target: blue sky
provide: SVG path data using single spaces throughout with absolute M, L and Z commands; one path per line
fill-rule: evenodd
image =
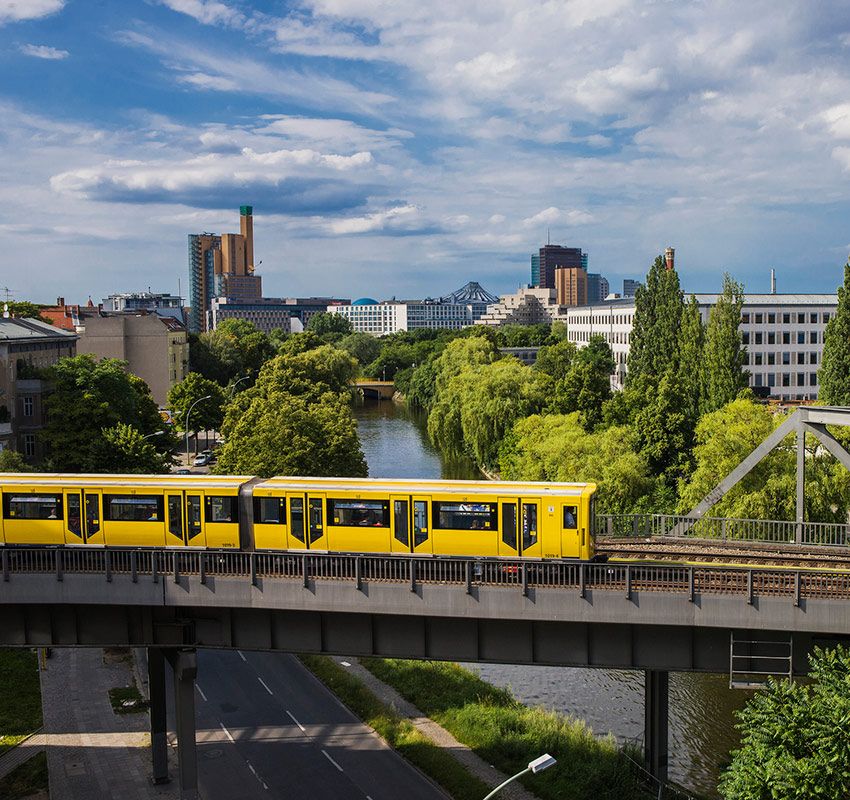
M 675 2 L 668 0 L 307 0 L 297 3 L 214 0 L 0 0 L 0 279 L 19 299 L 84 301 L 121 290 L 186 291 L 187 232 L 238 230 L 238 205 L 255 206 L 255 251 L 267 296 L 319 294 L 414 297 L 444 293 L 475 279 L 494 292 L 510 291 L 529 279 L 529 255 L 547 239 L 589 251 L 591 269 L 607 276 L 615 290 L 625 277 L 639 277 L 664 246 L 673 245 L 685 289 L 713 292 L 727 269 L 751 291 L 767 291 L 770 267 L 776 267 L 780 291 L 834 291 L 850 247 L 850 8 L 845 2 Z

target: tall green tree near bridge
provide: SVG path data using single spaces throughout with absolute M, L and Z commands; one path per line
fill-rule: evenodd
M 824 337 L 824 347 L 822 363 L 819 373 L 819 401 L 825 405 L 850 406 L 850 260 L 844 267 L 844 285 L 838 288 L 838 303 L 836 313 L 827 325 Z
M 724 273 L 722 291 L 711 310 L 705 336 L 704 357 L 705 389 L 701 413 L 710 413 L 733 401 L 748 384 L 748 374 L 744 369 L 747 356 L 742 344 L 740 329 L 741 315 L 744 299 L 743 286 L 732 279 L 728 273 Z

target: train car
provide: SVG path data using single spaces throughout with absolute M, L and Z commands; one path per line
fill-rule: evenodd
M 199 548 L 274 551 L 350 552 L 458 556 L 592 559 L 594 555 L 593 526 L 595 484 L 278 477 L 266 480 L 250 476 L 118 475 L 0 474 L 0 544 Z
M 142 547 L 171 547 L 237 549 L 240 545 L 239 496 L 241 487 L 253 479 L 249 476 L 132 475 L 15 473 L 0 475 L 0 543 L 13 544 Z
M 595 484 L 469 481 L 355 479 L 280 477 L 254 483 L 249 490 L 252 495 L 251 546 L 258 550 L 312 550 L 317 551 L 470 556 L 591 559 L 594 555 L 592 530 Z

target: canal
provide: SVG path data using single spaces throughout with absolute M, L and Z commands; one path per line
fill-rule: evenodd
M 643 673 L 637 671 L 511 665 L 479 664 L 467 665 L 492 684 L 508 687 L 524 703 L 543 706 L 584 721 L 597 735 L 612 734 L 621 742 L 643 739 Z M 750 693 L 728 689 L 728 676 L 696 673 L 670 673 L 670 778 L 695 792 L 716 797 L 717 777 L 737 741 L 732 713 L 745 703 Z M 355 407 L 359 433 L 371 477 L 481 478 L 472 462 L 446 460 L 428 440 L 424 415 L 392 402 L 367 402 Z

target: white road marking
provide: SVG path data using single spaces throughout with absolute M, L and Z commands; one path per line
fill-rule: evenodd
M 286 712 L 293 721 L 301 730 L 301 731 L 306 733 L 306 731 L 304 727 L 295 717 L 288 709 Z
M 322 752 L 335 768 L 341 772 L 344 772 L 343 768 L 329 755 L 327 751 L 323 749 Z
M 198 692 L 204 701 L 208 701 L 208 699 L 198 684 L 196 683 L 195 685 Z
M 238 654 L 242 660 L 242 661 L 247 663 L 247 660 L 241 650 L 237 650 Z
M 267 783 L 263 780 L 254 767 L 250 762 L 246 760 L 246 764 L 250 770 L 261 784 L 264 789 L 268 791 L 269 787 Z
M 223 723 L 219 723 L 221 728 L 229 740 L 230 742 L 235 744 L 235 740 L 234 739 Z
M 341 661 L 340 664 L 345 667 L 349 667 L 351 666 L 350 662 L 345 661 Z
M 250 762 L 246 762 L 247 765 L 250 771 L 257 777 L 257 773 L 255 768 L 254 767 Z
M 267 684 L 264 682 L 262 678 L 258 676 L 259 681 L 263 687 L 270 695 L 274 694 Z

